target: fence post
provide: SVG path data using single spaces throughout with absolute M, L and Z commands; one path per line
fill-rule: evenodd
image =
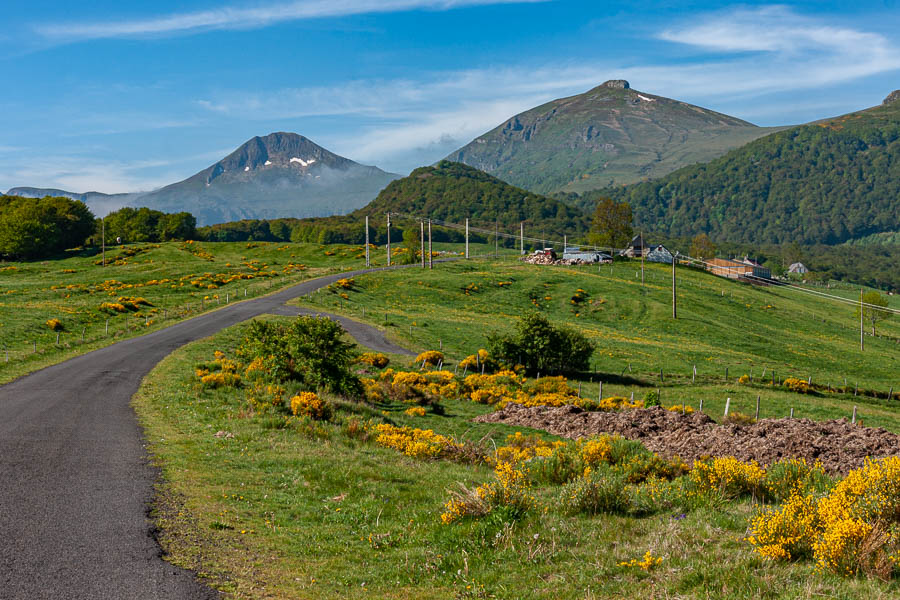
M 856 423 L 857 417 L 857 406 L 855 405 L 854 404 L 851 423 L 854 424 Z
M 760 399 L 760 395 L 758 395 L 756 401 L 755 421 L 759 419 Z
M 702 413 L 703 411 L 703 399 L 701 398 L 699 403 L 699 407 L 698 412 Z
M 59 345 L 60 336 L 60 332 L 57 332 L 56 339 L 56 345 Z
M 729 396 L 726 401 L 725 407 L 724 416 L 727 417 L 729 412 L 731 399 Z

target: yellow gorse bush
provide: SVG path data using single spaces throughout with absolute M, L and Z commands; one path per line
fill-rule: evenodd
M 758 495 L 766 472 L 754 461 L 746 463 L 732 457 L 720 457 L 704 461 L 696 461 L 690 473 L 691 483 L 701 492 L 717 492 L 727 497 L 734 497 L 746 494 Z
M 63 329 L 63 325 L 61 321 L 57 318 L 52 318 L 46 321 L 46 326 L 54 331 L 59 331 Z
M 868 458 L 863 467 L 853 470 L 828 493 L 817 499 L 811 494 L 795 493 L 779 508 L 761 513 L 752 522 L 748 540 L 759 554 L 768 558 L 786 560 L 812 554 L 818 569 L 848 576 L 862 572 L 888 578 L 900 563 L 900 457 L 893 456 L 876 460 Z
M 804 394 L 809 393 L 810 387 L 807 381 L 802 379 L 794 378 L 788 378 L 784 380 L 783 385 L 786 388 L 790 391 Z
M 390 362 L 388 357 L 381 353 L 371 353 L 364 353 L 358 357 L 358 361 L 361 363 L 368 364 L 377 368 L 385 368 Z
M 443 352 L 430 350 L 420 353 L 413 362 L 414 365 L 435 366 L 443 362 L 444 358 Z
M 312 392 L 303 392 L 291 398 L 290 405 L 292 414 L 296 416 L 305 416 L 317 420 L 328 420 L 332 413 L 330 405 L 316 394 Z
M 408 456 L 419 458 L 436 458 L 449 453 L 460 446 L 450 438 L 437 434 L 432 429 L 425 430 L 408 427 L 398 427 L 387 424 L 379 424 L 374 427 L 375 440 L 378 445 L 397 450 Z
M 404 412 L 406 415 L 420 417 L 425 416 L 426 412 L 424 407 L 420 406 L 414 406 L 407 408 Z

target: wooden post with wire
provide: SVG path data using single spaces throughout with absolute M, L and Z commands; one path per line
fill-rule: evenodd
M 860 292 L 860 308 L 859 306 L 860 314 L 860 348 L 861 352 L 864 351 L 864 326 L 863 303 L 863 290 L 861 287 Z
M 465 258 L 468 259 L 469 257 L 469 218 L 467 217 L 465 221 Z
M 678 253 L 677 250 L 673 257 L 672 266 L 672 318 L 677 320 L 677 307 L 676 284 L 676 265 L 678 257 Z
M 390 217 L 390 213 L 387 213 L 387 239 L 386 243 L 387 257 L 387 266 L 391 266 L 391 241 L 390 230 L 391 224 Z
M 370 250 L 369 246 L 370 242 L 369 235 L 369 218 L 367 214 L 365 217 L 365 261 L 366 267 L 370 267 Z M 246 287 L 245 289 L 245 298 L 246 296 Z

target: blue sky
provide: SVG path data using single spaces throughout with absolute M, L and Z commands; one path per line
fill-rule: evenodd
M 875 105 L 900 85 L 900 2 L 800 2 L 781 4 L 671 1 L 651 3 L 562 0 L 279 0 L 231 2 L 151 2 L 35 0 L 0 5 L 0 190 L 19 185 L 113 192 L 147 190 L 188 177 L 227 154 L 252 136 L 291 130 L 351 159 L 401 173 L 436 160 L 517 113 L 551 99 L 579 93 L 610 79 L 627 78 L 635 89 L 683 100 L 765 125 L 801 123 Z

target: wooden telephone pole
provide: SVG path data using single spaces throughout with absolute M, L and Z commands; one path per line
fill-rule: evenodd
M 677 319 L 677 307 L 676 284 L 676 266 L 678 253 L 677 250 L 673 257 L 672 266 L 672 313 L 673 319 Z M 643 239 L 642 242 L 643 245 Z
M 433 269 L 432 239 L 432 224 L 430 219 L 428 222 L 428 257 L 429 269 Z
M 425 266 L 425 253 L 424 220 L 420 222 L 420 242 L 421 266 L 424 270 Z
M 386 246 L 387 254 L 387 266 L 391 266 L 391 243 L 390 228 L 391 226 L 390 213 L 387 213 L 387 242 Z
M 469 218 L 466 218 L 465 227 L 465 258 L 468 259 L 469 257 Z
M 367 214 L 365 217 L 365 255 L 366 267 L 370 267 L 370 251 L 369 244 L 370 246 L 369 231 L 369 218 Z
M 860 292 L 860 305 L 859 309 L 860 313 L 860 348 L 861 352 L 864 351 L 864 327 L 863 304 L 863 290 L 861 287 Z

